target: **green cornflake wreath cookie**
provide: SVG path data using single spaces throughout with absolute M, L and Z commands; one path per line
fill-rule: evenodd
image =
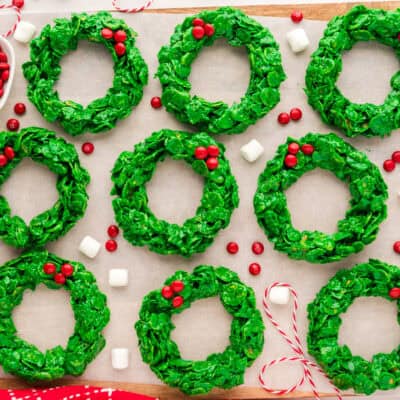
M 116 19 L 109 13 L 103 11 L 93 15 L 84 14 L 73 14 L 71 19 L 62 18 L 56 19 L 53 27 L 46 25 L 39 36 L 31 42 L 31 60 L 23 65 L 23 73 L 28 82 L 28 97 L 47 121 L 52 122 L 58 121 L 66 132 L 74 136 L 87 132 L 97 133 L 108 130 L 114 127 L 117 121 L 128 116 L 141 99 L 143 94 L 143 87 L 147 84 L 148 76 L 148 68 L 135 45 L 136 34 L 122 19 Z M 83 39 L 96 43 L 101 43 L 108 49 L 114 62 L 114 75 L 113 84 L 104 97 L 96 99 L 86 107 L 71 100 L 62 101 L 54 87 L 60 76 L 61 70 L 60 61 L 69 51 L 77 49 L 78 43 Z M 115 48 L 117 42 L 102 32 L 105 27 L 107 34 L 122 30 L 126 35 L 126 40 Z M 122 46 L 125 46 L 125 52 L 119 56 Z
M 306 93 L 308 97 L 309 104 L 320 113 L 322 120 L 343 130 L 347 136 L 353 137 L 358 135 L 371 136 L 382 136 L 389 135 L 391 131 L 400 127 L 400 71 L 391 78 L 392 89 L 381 106 L 368 103 L 362 104 L 355 104 L 346 99 L 335 84 L 342 69 L 342 52 L 350 50 L 357 41 L 367 41 L 374 40 L 382 44 L 392 47 L 399 58 L 400 54 L 400 44 L 398 37 L 400 30 L 400 9 L 392 11 L 386 11 L 378 9 L 369 9 L 362 5 L 353 7 L 346 15 L 334 17 L 329 23 L 317 50 L 313 54 L 306 73 Z
M 243 383 L 243 376 L 245 371 L 262 352 L 264 341 L 264 326 L 260 312 L 256 309 L 256 302 L 253 290 L 241 282 L 237 274 L 224 267 L 216 268 L 202 265 L 195 268 L 192 274 L 182 271 L 178 271 L 166 281 L 166 285 L 163 289 L 150 292 L 143 300 L 138 321 L 135 326 L 139 341 L 139 345 L 143 360 L 148 363 L 153 372 L 163 381 L 170 386 L 179 388 L 182 392 L 192 395 L 208 393 L 214 387 L 228 389 Z M 221 353 L 215 353 L 208 356 L 206 360 L 200 361 L 186 360 L 181 358 L 177 344 L 171 340 L 171 332 L 175 327 L 171 321 L 171 317 L 189 308 L 194 301 L 218 295 L 226 311 L 233 317 L 231 326 L 230 345 Z M 173 298 L 164 298 L 168 292 L 165 288 L 171 288 L 180 293 Z
M 144 141 L 136 145 L 133 152 L 126 152 L 121 153 L 115 164 L 112 173 L 112 180 L 114 184 L 111 194 L 118 196 L 112 201 L 117 222 L 122 229 L 125 239 L 133 245 L 142 246 L 147 245 L 150 250 L 162 254 L 178 254 L 188 257 L 196 253 L 202 252 L 211 245 L 218 231 L 226 227 L 229 223 L 232 212 L 238 205 L 239 201 L 237 184 L 231 172 L 228 161 L 224 156 L 225 147 L 218 143 L 205 133 L 193 134 L 165 129 L 154 133 Z M 150 181 L 155 171 L 157 162 L 164 161 L 168 155 L 175 160 L 183 160 L 192 166 L 193 170 L 204 178 L 204 189 L 202 199 L 194 217 L 186 220 L 181 226 L 159 219 L 153 214 L 148 205 L 148 198 L 146 190 L 146 183 Z M 199 147 L 206 148 L 211 145 L 215 146 L 219 152 L 217 169 L 209 170 L 205 160 L 195 158 L 195 150 Z
M 197 15 L 186 18 L 182 24 L 177 26 L 168 46 L 163 46 L 158 54 L 159 66 L 157 74 L 163 88 L 162 101 L 168 111 L 174 114 L 179 121 L 195 125 L 199 130 L 214 134 L 225 133 L 241 133 L 249 126 L 267 114 L 280 100 L 279 86 L 285 77 L 281 62 L 279 47 L 269 30 L 255 20 L 250 18 L 240 11 L 229 7 L 224 7 L 213 11 L 204 11 Z M 210 46 L 219 38 L 225 38 L 231 46 L 238 47 L 245 46 L 248 53 L 251 72 L 250 82 L 246 93 L 239 103 L 234 103 L 231 107 L 222 101 L 210 102 L 196 95 L 190 96 L 191 85 L 188 79 L 191 71 L 191 65 L 204 46 Z M 201 19 L 208 26 L 212 27 L 209 33 L 206 28 L 203 38 L 196 40 L 193 23 L 194 19 Z
M 348 346 L 338 344 L 338 338 L 341 322 L 340 314 L 345 313 L 356 298 L 364 296 L 371 296 L 382 297 L 390 301 L 394 300 L 390 294 L 392 288 L 400 286 L 400 268 L 376 260 L 369 260 L 369 262 L 357 265 L 349 270 L 340 270 L 317 295 L 314 301 L 308 305 L 309 330 L 308 335 L 308 351 L 318 362 L 337 387 L 344 389 L 353 388 L 358 393 L 370 394 L 377 390 L 385 390 L 392 389 L 400 385 L 400 345 L 389 354 L 380 353 L 373 355 L 370 361 L 356 355 L 354 357 Z M 400 311 L 399 304 L 397 300 L 398 310 Z
M 371 243 L 377 235 L 379 225 L 386 217 L 386 211 L 387 187 L 377 167 L 368 160 L 367 156 L 350 145 L 332 133 L 326 135 L 309 133 L 300 140 L 288 138 L 287 142 L 279 147 L 274 158 L 268 162 L 265 169 L 259 177 L 257 190 L 254 199 L 254 207 L 258 222 L 277 251 L 285 252 L 290 258 L 306 260 L 313 263 L 326 263 L 340 260 L 353 253 L 361 251 L 365 245 Z M 328 234 L 318 231 L 298 231 L 293 227 L 284 192 L 303 175 L 316 168 L 320 168 L 330 171 L 339 179 L 348 184 L 351 196 L 350 205 L 344 219 L 338 222 L 336 234 Z M 286 166 L 288 152 L 290 143 L 292 147 L 301 147 L 296 156 L 290 155 L 289 160 L 297 159 L 297 165 L 293 167 Z
M 67 143 L 64 139 L 56 137 L 53 132 L 40 128 L 31 127 L 22 130 L 18 133 L 12 132 L 0 132 L 0 157 L 6 160 L 6 165 L 0 167 L 0 187 L 23 158 L 28 157 L 34 161 L 47 166 L 57 177 L 57 190 L 59 194 L 59 198 L 53 207 L 35 216 L 28 225 L 18 216 L 12 216 L 9 204 L 4 196 L 0 196 L 0 238 L 6 243 L 17 248 L 31 248 L 43 246 L 50 241 L 54 241 L 68 232 L 83 215 L 86 209 L 88 197 L 86 188 L 90 180 L 89 174 L 80 164 L 77 152 L 72 144 Z
M 0 363 L 5 371 L 31 381 L 58 379 L 65 375 L 81 375 L 87 366 L 105 346 L 105 340 L 101 333 L 109 320 L 109 310 L 106 304 L 106 297 L 97 287 L 95 278 L 80 262 L 66 261 L 45 251 L 35 251 L 21 255 L 19 258 L 9 261 L 0 268 Z M 76 321 L 73 335 L 69 338 L 66 348 L 57 346 L 43 353 L 35 346 L 20 338 L 17 333 L 12 317 L 13 309 L 21 303 L 26 289 L 35 290 L 39 284 L 43 284 L 50 289 L 59 289 L 63 287 L 70 293 L 70 300 Z M 55 284 L 53 276 L 44 272 L 44 263 L 51 263 L 59 267 L 67 263 L 73 267 L 73 274 L 67 277 L 64 285 Z

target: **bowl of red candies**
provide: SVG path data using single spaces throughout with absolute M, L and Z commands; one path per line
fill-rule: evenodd
M 12 46 L 6 38 L 0 36 L 0 109 L 2 109 L 7 101 L 10 93 L 14 76 L 15 66 L 15 55 L 14 50 Z

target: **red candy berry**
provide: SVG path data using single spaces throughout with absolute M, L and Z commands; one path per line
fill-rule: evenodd
M 101 31 L 101 34 L 104 39 L 108 40 L 112 38 L 113 38 L 113 31 L 111 29 L 107 28 L 103 28 Z
M 118 226 L 114 225 L 110 225 L 107 230 L 109 237 L 113 238 L 117 237 L 119 233 L 119 229 Z
M 207 158 L 208 154 L 207 148 L 200 146 L 196 148 L 194 154 L 196 159 L 202 160 L 206 158 Z
M 213 157 L 209 157 L 206 161 L 206 164 L 209 170 L 213 170 L 217 168 L 219 163 L 217 158 Z
M 8 62 L 8 58 L 6 53 L 0 51 L 0 62 Z
M 72 276 L 74 271 L 74 268 L 71 264 L 67 263 L 66 263 L 61 266 L 61 270 L 62 274 L 66 277 Z
M 205 34 L 205 31 L 203 27 L 201 26 L 194 26 L 192 30 L 192 36 L 197 40 L 199 40 L 203 38 Z
M 23 8 L 24 4 L 24 0 L 13 0 L 12 3 L 15 7 L 19 8 Z
M 82 144 L 81 149 L 84 154 L 89 154 L 93 153 L 95 147 L 93 143 L 89 142 L 86 142 Z
M 3 167 L 7 165 L 8 161 L 7 157 L 3 154 L 0 154 L 0 167 Z
M 8 81 L 9 77 L 9 70 L 7 69 L 8 70 L 4 70 L 1 74 L 1 80 L 4 82 Z
M 151 106 L 156 109 L 157 109 L 161 107 L 162 107 L 162 101 L 160 97 L 156 96 L 151 99 Z
M 172 290 L 174 293 L 178 293 L 182 291 L 184 288 L 185 287 L 183 282 L 179 280 L 175 280 L 177 281 L 173 281 L 170 286 Z
M 251 263 L 248 268 L 250 273 L 251 274 L 255 276 L 261 273 L 261 268 L 260 264 L 256 263 Z
M 57 284 L 61 285 L 65 283 L 66 281 L 66 277 L 61 273 L 56 273 L 54 276 L 54 280 Z
M 15 155 L 15 153 L 14 149 L 10 146 L 6 146 L 4 149 L 4 155 L 8 158 L 6 159 L 10 160 L 14 159 Z
M 220 152 L 218 146 L 214 145 L 209 145 L 207 148 L 207 150 L 208 156 L 213 157 L 218 157 Z
M 43 271 L 45 274 L 52 275 L 56 272 L 56 265 L 53 263 L 48 262 L 43 265 Z
M 126 48 L 124 43 L 120 42 L 119 42 L 115 44 L 114 48 L 117 55 L 120 56 L 124 55 L 126 52 Z
M 392 160 L 396 163 L 400 163 L 400 151 L 396 151 L 392 153 Z
M 293 142 L 288 145 L 288 153 L 289 153 L 294 155 L 298 153 L 300 149 L 300 147 L 297 143 Z
M 170 286 L 164 286 L 161 291 L 161 294 L 165 299 L 169 299 L 173 297 L 174 293 Z
M 313 145 L 309 144 L 305 144 L 301 146 L 301 151 L 306 155 L 311 155 L 314 151 L 315 150 Z
M 110 239 L 106 241 L 105 246 L 106 250 L 110 252 L 113 252 L 117 250 L 118 245 L 116 241 L 112 239 Z
M 396 253 L 400 254 L 400 241 L 396 241 L 393 245 L 393 249 Z
M 302 117 L 302 113 L 301 109 L 297 108 L 294 108 L 290 110 L 290 117 L 292 120 L 297 121 L 301 119 Z
M 127 35 L 125 31 L 121 30 L 117 30 L 114 34 L 114 40 L 117 42 L 125 42 L 127 38 Z
M 390 297 L 394 299 L 399 299 L 400 297 L 400 288 L 395 287 L 395 288 L 390 289 L 389 294 Z
M 181 296 L 178 296 L 174 297 L 172 301 L 172 305 L 174 308 L 178 308 L 183 305 L 184 301 L 183 297 Z
M 192 25 L 195 26 L 204 26 L 204 23 L 203 19 L 199 18 L 194 18 L 192 22 Z
M 239 250 L 239 247 L 237 243 L 235 242 L 229 242 L 226 247 L 228 253 L 232 254 L 236 254 Z
M 281 125 L 285 125 L 289 123 L 290 119 L 290 115 L 288 113 L 284 112 L 283 112 L 278 115 L 278 121 Z
M 302 11 L 296 10 L 292 12 L 291 17 L 291 18 L 294 23 L 298 23 L 302 21 L 303 17 Z
M 204 31 L 206 36 L 210 37 L 214 35 L 215 31 L 215 29 L 213 25 L 211 24 L 205 24 L 204 27 Z
M 286 167 L 291 168 L 295 167 L 297 164 L 297 159 L 295 155 L 289 154 L 287 155 L 286 156 L 284 162 L 286 166 Z
M 254 254 L 259 255 L 263 253 L 264 251 L 264 245 L 260 242 L 254 242 L 252 245 L 252 250 Z
M 18 130 L 20 125 L 18 120 L 13 118 L 7 121 L 7 129 L 10 131 L 16 131 Z
M 24 103 L 16 103 L 14 107 L 14 112 L 18 115 L 23 115 L 26 111 L 26 107 Z
M 386 172 L 390 172 L 394 170 L 395 168 L 395 162 L 391 159 L 387 159 L 389 160 L 385 160 L 383 164 L 383 167 Z

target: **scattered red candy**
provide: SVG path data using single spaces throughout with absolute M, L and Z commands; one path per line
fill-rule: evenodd
M 213 25 L 211 24 L 205 24 L 204 27 L 204 32 L 206 36 L 210 37 L 214 35 L 215 31 L 215 29 Z
M 45 274 L 52 275 L 56 272 L 56 265 L 53 263 L 48 262 L 43 265 L 43 270 Z
M 17 131 L 19 128 L 20 124 L 18 120 L 13 118 L 7 121 L 7 129 L 10 131 Z
M 16 103 L 14 107 L 14 112 L 18 115 L 23 115 L 26 111 L 26 107 L 24 103 Z
M 396 163 L 400 163 L 400 151 L 396 151 L 392 153 L 392 160 Z
M 62 274 L 66 277 L 72 276 L 74 271 L 74 268 L 71 264 L 67 263 L 66 263 L 61 266 L 61 270 Z
M 112 239 L 110 239 L 106 241 L 105 246 L 106 250 L 110 252 L 113 252 L 117 250 L 118 245 L 116 241 Z
M 289 153 L 294 155 L 298 153 L 300 149 L 300 147 L 297 143 L 293 142 L 288 145 L 288 153 Z
M 311 155 L 314 151 L 315 150 L 313 145 L 309 144 L 305 144 L 301 146 L 301 151 L 306 155 Z
M 195 153 L 194 154 L 196 159 L 202 160 L 206 158 L 207 158 L 208 154 L 207 148 L 200 146 L 195 149 Z
M 4 82 L 8 81 L 9 77 L 9 70 L 7 69 L 8 70 L 4 70 L 1 74 L 1 80 Z
M 297 121 L 301 119 L 302 117 L 302 113 L 301 109 L 297 108 L 294 108 L 290 110 L 290 117 L 292 120 Z
M 239 247 L 237 243 L 235 242 L 229 242 L 226 247 L 227 251 L 231 254 L 235 254 L 239 251 Z
M 264 251 L 264 245 L 260 242 L 254 242 L 252 245 L 252 250 L 254 254 L 259 255 L 263 253 Z
M 396 253 L 400 254 L 400 241 L 396 241 L 393 245 L 393 249 Z
M 89 154 L 93 153 L 95 147 L 93 143 L 90 142 L 86 142 L 82 144 L 81 148 L 83 153 L 85 154 Z
M 284 162 L 286 166 L 286 167 L 291 168 L 295 167 L 297 164 L 297 159 L 295 155 L 289 154 L 287 155 L 286 156 Z
M 13 0 L 12 3 L 15 7 L 19 8 L 23 8 L 24 4 L 24 0 Z
M 66 277 L 61 273 L 56 273 L 54 276 L 54 280 L 57 284 L 61 285 L 65 283 L 66 281 Z
M 151 106 L 156 109 L 157 109 L 161 107 L 162 107 L 162 101 L 160 97 L 156 96 L 151 99 Z
M 251 263 L 248 268 L 250 273 L 251 274 L 255 276 L 256 275 L 260 274 L 261 270 L 261 268 L 260 264 L 256 263 Z
M 109 237 L 114 238 L 119 235 L 119 230 L 118 226 L 114 225 L 110 225 L 107 230 Z
M 127 38 L 127 35 L 125 31 L 121 30 L 117 30 L 114 34 L 114 40 L 117 42 L 125 42 Z
M 10 160 L 14 159 L 15 155 L 15 153 L 14 149 L 10 146 L 6 146 L 4 149 L 4 155 L 8 158 L 6 159 Z
M 177 281 L 173 281 L 170 286 L 172 290 L 174 293 L 178 293 L 182 291 L 184 288 L 185 287 L 183 282 L 179 280 L 175 280 Z
M 126 48 L 124 43 L 120 42 L 119 42 L 115 44 L 114 48 L 117 55 L 120 56 L 124 55 L 126 52 Z
M 174 293 L 170 286 L 164 286 L 161 291 L 161 294 L 165 299 L 169 299 L 173 297 Z
M 7 157 L 3 154 L 0 154 L 0 167 L 3 167 L 7 165 L 8 161 Z
M 206 164 L 209 170 L 213 170 L 217 168 L 219 163 L 217 158 L 213 157 L 209 157 L 206 161 Z
M 208 157 L 209 156 L 214 157 L 218 157 L 220 152 L 218 146 L 214 145 L 209 145 L 207 148 Z
M 101 34 L 103 38 L 108 40 L 112 38 L 113 38 L 113 31 L 111 29 L 107 28 L 103 28 L 101 31 Z
M 288 113 L 284 112 L 283 112 L 278 115 L 278 121 L 281 125 L 285 125 L 289 123 L 290 121 L 290 115 Z
M 389 160 L 385 160 L 383 164 L 383 167 L 386 172 L 390 172 L 394 170 L 395 168 L 395 162 L 391 159 L 387 159 Z
M 192 36 L 197 40 L 199 40 L 203 38 L 205 34 L 205 31 L 203 27 L 201 26 L 194 26 L 192 30 Z
M 174 308 L 178 308 L 183 305 L 184 301 L 183 297 L 181 296 L 178 296 L 174 297 L 172 301 L 172 305 Z
M 395 287 L 395 288 L 390 289 L 389 294 L 390 297 L 394 299 L 399 299 L 400 297 L 400 288 Z
M 195 26 L 204 26 L 204 23 L 203 19 L 199 18 L 194 18 L 192 22 L 192 25 Z
M 303 17 L 302 11 L 296 10 L 292 12 L 291 17 L 291 18 L 294 23 L 298 23 L 302 21 Z

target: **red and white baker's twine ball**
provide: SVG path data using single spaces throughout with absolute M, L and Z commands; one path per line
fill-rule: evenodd
M 263 307 L 266 315 L 272 324 L 286 341 L 292 349 L 296 355 L 289 357 L 282 357 L 273 360 L 265 364 L 261 369 L 259 375 L 259 381 L 261 385 L 267 392 L 279 395 L 286 395 L 298 389 L 307 381 L 310 385 L 315 398 L 315 399 L 320 400 L 319 394 L 312 376 L 312 369 L 318 372 L 328 380 L 332 388 L 336 392 L 337 399 L 342 400 L 342 397 L 339 390 L 329 379 L 322 369 L 315 363 L 305 357 L 303 346 L 298 335 L 297 322 L 298 298 L 297 293 L 293 287 L 287 283 L 275 282 L 268 287 L 265 291 L 263 301 Z M 293 297 L 292 326 L 293 339 L 283 330 L 278 322 L 274 318 L 268 305 L 268 294 L 273 287 L 287 287 Z M 273 389 L 267 386 L 264 377 L 266 370 L 270 367 L 285 362 L 297 362 L 301 363 L 303 370 L 303 374 L 299 381 L 290 387 L 285 389 Z
M 112 0 L 112 4 L 114 8 L 120 12 L 129 13 L 137 13 L 142 11 L 150 7 L 154 0 L 147 0 L 141 7 L 131 8 L 122 8 L 117 4 L 117 0 Z
M 11 4 L 3 4 L 1 5 L 0 6 L 0 10 L 3 9 L 13 9 L 15 12 L 17 16 L 17 19 L 13 25 L 10 30 L 9 30 L 4 34 L 1 35 L 4 37 L 8 37 L 14 33 L 18 25 L 21 20 L 21 9 Z

